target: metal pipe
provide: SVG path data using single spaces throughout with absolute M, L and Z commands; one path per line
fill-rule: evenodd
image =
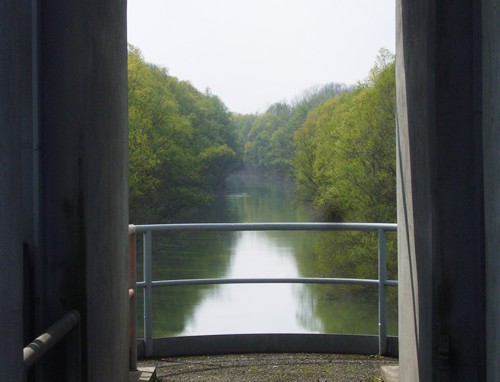
M 387 278 L 386 257 L 387 250 L 386 247 L 386 234 L 381 228 L 378 232 L 378 275 L 379 279 L 378 285 L 379 291 L 378 295 L 379 315 L 378 330 L 379 328 L 379 354 L 383 355 L 387 353 L 387 308 L 386 285 Z
M 27 369 L 34 365 L 38 359 L 39 359 L 49 350 L 55 345 L 75 327 L 80 323 L 80 315 L 78 311 L 72 310 L 66 314 L 55 323 L 36 339 L 23 349 L 23 357 L 25 369 Z
M 146 225 L 139 225 L 135 226 L 138 233 L 150 231 L 260 231 L 281 230 L 286 231 L 291 230 L 334 231 L 372 231 L 374 230 L 397 231 L 397 224 L 387 223 L 301 223 L 283 222 L 281 223 L 206 223 L 184 224 L 168 224 Z
M 170 286 L 193 285 L 235 284 L 270 284 L 293 283 L 327 284 L 340 284 L 373 285 L 378 285 L 380 280 L 370 279 L 333 278 L 312 278 L 301 277 L 297 278 L 222 278 L 200 279 L 159 280 L 157 281 L 152 281 L 151 287 Z M 145 282 L 138 282 L 137 287 L 143 288 L 147 287 Z
M 129 225 L 129 266 L 128 277 L 129 299 L 129 367 L 130 371 L 137 371 L 137 348 L 136 317 L 137 313 L 136 306 L 136 283 L 137 285 L 136 276 L 136 231 L 134 225 Z
M 146 231 L 143 235 L 143 245 L 144 267 L 144 289 L 144 327 L 145 349 L 145 356 L 147 357 L 151 356 L 153 352 L 152 329 L 152 231 Z

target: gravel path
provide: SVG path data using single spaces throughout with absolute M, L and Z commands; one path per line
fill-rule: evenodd
M 139 362 L 139 366 L 156 366 L 158 381 L 165 382 L 216 381 L 246 381 L 250 382 L 271 381 L 281 381 L 285 382 L 301 381 L 329 382 L 334 381 L 355 381 L 372 382 L 381 381 L 379 368 L 383 365 L 397 365 L 398 359 L 374 356 L 327 354 L 281 353 L 277 354 L 243 354 L 216 356 L 199 356 L 155 359 Z

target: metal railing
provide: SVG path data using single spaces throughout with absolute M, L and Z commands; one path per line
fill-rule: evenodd
M 52 348 L 68 334 L 72 330 L 80 324 L 80 313 L 76 310 L 72 310 L 63 316 L 43 333 L 23 349 L 23 358 L 25 369 L 26 370 L 33 366 L 44 354 Z
M 143 237 L 143 269 L 144 281 L 136 282 L 136 288 L 144 288 L 144 353 L 146 357 L 153 355 L 152 303 L 152 287 L 160 287 L 190 285 L 234 284 L 291 283 L 338 284 L 378 285 L 378 354 L 387 354 L 387 306 L 386 287 L 399 285 L 396 280 L 387 280 L 387 271 L 386 258 L 387 254 L 386 241 L 386 231 L 397 231 L 397 225 L 388 223 L 206 223 L 202 224 L 166 224 L 129 226 L 131 245 L 134 249 L 132 255 L 135 263 L 135 248 L 136 234 L 142 233 Z M 162 231 L 298 231 L 378 231 L 378 279 L 334 278 L 311 278 L 307 277 L 287 278 L 222 278 L 200 279 L 166 280 L 152 280 L 152 233 Z M 131 344 L 136 342 L 135 331 L 131 340 Z

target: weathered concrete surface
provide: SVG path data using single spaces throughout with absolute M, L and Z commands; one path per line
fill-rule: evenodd
M 484 169 L 484 200 L 486 244 L 486 294 L 487 364 L 487 381 L 500 381 L 500 233 L 500 111 L 500 8 L 497 0 L 483 0 L 483 19 L 483 123 Z
M 82 314 L 82 379 L 86 381 L 124 381 L 128 379 L 127 321 L 128 317 L 127 266 L 128 219 L 127 170 L 127 94 L 126 3 L 118 0 L 103 0 L 81 1 L 74 0 L 61 2 L 43 2 L 41 12 L 41 119 L 43 146 L 42 162 L 43 180 L 44 245 L 43 249 L 45 286 L 42 297 L 43 322 L 47 325 L 71 308 L 77 308 Z M 52 381 L 65 379 L 60 374 L 54 375 L 57 365 L 66 355 L 56 351 L 45 362 L 45 378 Z
M 399 300 L 400 372 L 402 381 L 486 380 L 486 302 L 483 200 L 483 189 L 481 35 L 480 3 L 472 0 L 445 1 L 425 0 L 417 1 L 399 0 L 397 4 L 397 67 L 398 135 L 398 182 Z
M 156 368 L 154 367 L 142 367 L 135 371 L 130 371 L 129 374 L 129 382 L 152 382 L 156 381 Z
M 377 381 L 381 376 L 380 365 L 397 365 L 397 359 L 392 358 L 345 354 L 295 353 L 264 353 L 250 354 L 234 354 L 210 356 L 169 357 L 160 359 L 143 360 L 138 363 L 142 366 L 153 366 L 157 368 L 157 374 L 159 382 L 189 382 L 193 381 L 216 382 L 266 382 L 270 381 L 295 382 L 313 381 L 336 382 L 356 381 L 369 382 Z
M 382 366 L 381 368 L 382 380 L 385 382 L 398 382 L 400 381 L 399 374 L 399 366 Z
M 36 378 L 48 381 L 125 381 L 128 377 L 127 329 L 128 309 L 127 278 L 127 227 L 128 223 L 127 166 L 127 88 L 126 2 L 117 0 L 69 1 L 60 2 L 2 1 L 0 5 L 0 124 L 2 136 L 0 143 L 0 335 L 0 381 L 23 381 L 22 347 L 71 309 L 78 309 L 82 316 L 82 353 L 76 331 L 37 363 Z M 38 147 L 38 137 L 43 145 Z
M 31 113 L 31 90 L 30 86 L 31 62 L 30 6 L 28 2 L 2 1 L 0 7 L 0 68 L 0 240 L 0 381 L 22 381 L 24 372 L 22 360 L 23 336 L 23 255 L 21 204 L 21 135 L 29 121 Z
M 431 381 L 433 360 L 432 345 L 433 332 L 431 316 L 432 312 L 432 256 L 435 244 L 431 233 L 434 227 L 431 191 L 431 160 L 432 140 L 430 128 L 417 130 L 409 126 L 428 126 L 432 124 L 434 110 L 432 106 L 433 96 L 431 85 L 434 79 L 430 66 L 432 62 L 429 56 L 430 33 L 433 29 L 432 21 L 427 18 L 430 8 L 426 2 L 412 3 L 403 0 L 397 2 L 397 22 L 396 73 L 398 119 L 397 142 L 398 237 L 399 321 L 399 336 L 400 364 L 405 366 L 401 376 L 403 381 Z

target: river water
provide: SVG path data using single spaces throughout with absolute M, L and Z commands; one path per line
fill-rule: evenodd
M 185 286 L 153 288 L 153 336 L 158 337 L 168 336 L 240 333 L 332 333 L 377 334 L 377 298 L 328 298 L 327 286 L 303 284 L 239 284 L 233 285 Z M 198 233 L 155 233 L 153 237 L 153 280 L 220 277 L 235 278 L 286 277 L 319 277 L 321 272 L 315 269 L 313 258 L 316 243 L 324 233 L 304 232 L 249 232 Z M 192 222 L 279 222 L 312 221 L 312 217 L 306 209 L 296 204 L 289 186 L 282 183 L 265 181 L 247 175 L 237 174 L 228 179 L 226 192 L 211 207 L 199 212 L 192 218 Z M 389 321 L 389 334 L 397 334 L 396 320 L 397 314 L 393 308 Z

